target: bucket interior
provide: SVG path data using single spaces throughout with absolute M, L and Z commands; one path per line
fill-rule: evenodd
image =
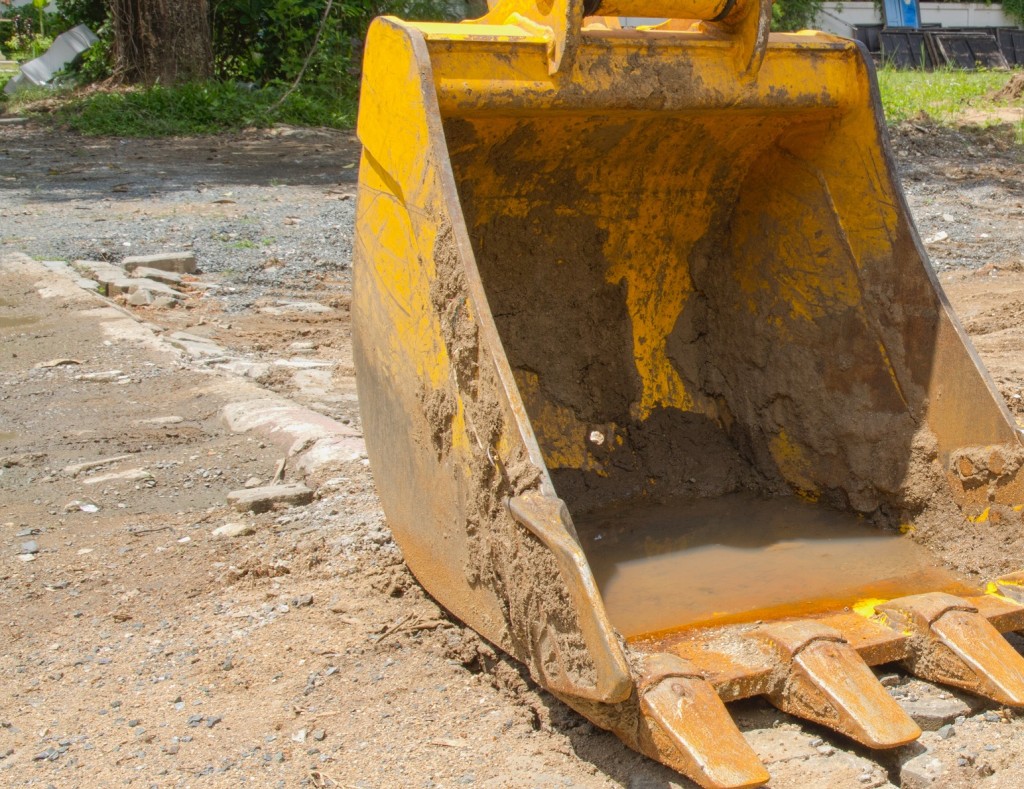
M 786 110 L 547 112 L 448 117 L 444 128 L 461 205 L 491 312 L 556 490 L 568 505 L 606 598 L 627 557 L 678 552 L 683 544 L 749 547 L 770 560 L 773 545 L 806 541 L 806 553 L 788 549 L 780 571 L 823 566 L 821 594 L 805 585 L 778 599 L 751 590 L 754 600 L 732 600 L 727 615 L 815 598 L 829 605 L 869 593 L 871 561 L 858 564 L 857 582 L 839 594 L 834 575 L 847 561 L 827 543 L 849 537 L 850 552 L 867 555 L 860 539 L 893 537 L 865 527 L 858 513 L 885 527 L 887 510 L 903 490 L 928 385 L 937 320 L 934 296 L 922 274 L 900 275 L 921 262 L 885 179 L 878 151 L 861 145 L 845 110 L 821 107 Z M 881 569 L 882 578 L 922 578 L 930 591 L 956 584 L 927 576 L 933 563 L 923 549 Z M 656 596 L 697 571 L 674 565 Z M 695 622 L 724 613 L 699 607 L 672 616 Z M 796 493 L 819 503 L 809 508 L 794 500 L 780 508 L 770 499 Z M 646 619 L 627 633 L 664 629 L 666 621 Z

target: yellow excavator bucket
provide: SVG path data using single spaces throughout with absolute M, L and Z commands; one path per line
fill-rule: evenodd
M 770 0 L 544 0 L 497 0 L 484 18 L 460 24 L 409 23 L 386 17 L 374 21 L 367 40 L 358 130 L 362 144 L 352 311 L 358 384 L 366 443 L 387 519 L 413 573 L 448 610 L 527 666 L 535 680 L 594 722 L 705 787 L 757 786 L 770 776 L 729 715 L 726 703 L 752 695 L 874 748 L 896 747 L 921 734 L 869 668 L 885 664 L 1013 706 L 1024 706 L 1024 662 L 1000 633 L 1024 627 L 1024 576 L 1010 573 L 1022 543 L 1022 449 L 1018 431 L 936 283 L 896 179 L 870 61 L 854 42 L 815 32 L 769 35 Z M 668 18 L 659 25 L 629 29 L 621 17 Z

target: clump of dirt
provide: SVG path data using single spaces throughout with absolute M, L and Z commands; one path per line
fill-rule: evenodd
M 987 94 L 986 99 L 993 101 L 1012 101 L 1021 99 L 1024 95 L 1024 73 L 1016 73 L 1011 78 L 1006 85 L 999 89 Z

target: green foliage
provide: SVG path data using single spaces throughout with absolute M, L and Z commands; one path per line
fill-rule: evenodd
M 107 8 L 104 0 L 56 0 L 56 6 L 58 14 L 63 22 L 63 28 L 67 29 L 80 24 L 86 24 L 95 32 L 107 21 Z
M 291 94 L 277 107 L 285 88 L 280 84 L 253 90 L 237 83 L 206 82 L 169 87 L 158 86 L 124 92 L 99 92 L 69 101 L 56 112 L 57 120 L 84 134 L 138 137 L 177 136 L 218 132 L 226 130 L 269 126 L 275 123 L 343 128 L 351 126 L 354 119 L 355 104 L 312 89 Z
M 776 0 L 772 8 L 772 15 L 771 30 L 776 31 L 793 31 L 811 28 L 814 20 L 823 5 L 824 0 Z
M 920 116 L 922 113 L 935 120 L 943 123 L 952 121 L 960 111 L 979 104 L 986 95 L 1003 87 L 1011 77 L 1010 73 L 995 71 L 965 71 L 947 68 L 930 72 L 914 70 L 898 70 L 887 66 L 878 70 L 878 79 L 882 103 L 887 121 L 893 123 Z
M 0 32 L 8 38 L 0 40 L 0 47 L 8 58 L 22 62 L 38 57 L 52 44 L 52 38 L 44 34 L 46 30 L 54 30 L 54 24 L 58 18 L 41 10 L 37 11 L 31 6 L 16 9 L 10 8 L 0 12 L 0 17 L 10 20 L 10 24 L 0 25 Z
M 1002 5 L 1004 13 L 1012 19 L 1019 25 L 1024 26 L 1024 0 L 1002 0 Z
M 327 9 L 327 0 L 214 0 L 211 4 L 212 25 L 217 74 L 222 78 L 235 78 L 264 83 L 274 80 L 294 80 L 305 62 Z M 447 16 L 446 6 L 438 0 L 334 0 L 317 47 L 310 60 L 304 80 L 319 84 L 351 87 L 354 75 L 358 72 L 361 44 L 370 21 L 379 14 L 390 13 L 414 19 L 441 19 Z

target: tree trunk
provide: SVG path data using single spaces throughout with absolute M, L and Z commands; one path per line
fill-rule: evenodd
M 207 0 L 109 0 L 114 24 L 114 45 L 115 75 L 124 82 L 160 83 L 166 85 L 209 78 L 212 73 L 213 59 Z

